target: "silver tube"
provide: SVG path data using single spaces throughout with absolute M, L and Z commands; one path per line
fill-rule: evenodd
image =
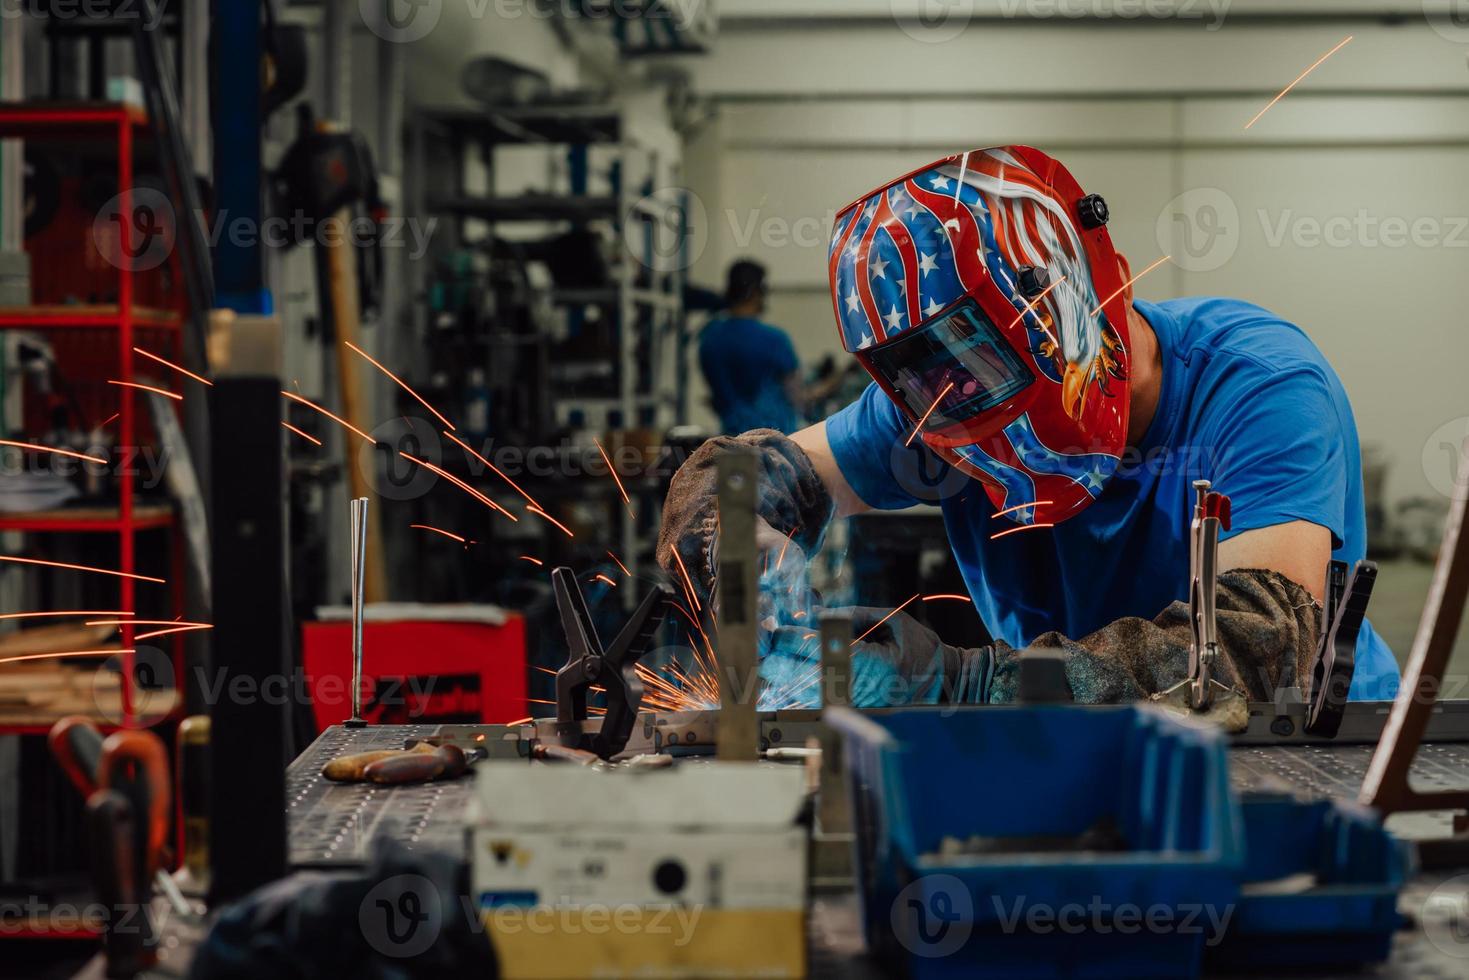
M 347 724 L 354 726 L 365 725 L 362 715 L 362 701 L 363 621 L 365 601 L 365 566 L 368 498 L 360 497 L 349 501 L 351 563 L 352 717 Z

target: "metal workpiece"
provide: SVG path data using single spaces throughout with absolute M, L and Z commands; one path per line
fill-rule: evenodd
M 757 462 L 754 453 L 730 451 L 721 455 L 718 463 L 719 542 L 716 650 L 721 709 L 716 742 L 718 758 L 725 761 L 751 761 L 759 756 L 759 732 L 756 714 L 759 689 L 757 604 L 758 594 L 757 548 L 756 544 Z
M 361 727 L 367 725 L 362 716 L 363 623 L 365 602 L 365 582 L 368 498 L 360 497 L 349 501 L 350 533 L 351 632 L 352 676 L 352 717 L 345 723 L 350 727 Z

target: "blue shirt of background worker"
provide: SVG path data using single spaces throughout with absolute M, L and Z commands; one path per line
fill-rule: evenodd
M 725 434 L 737 434 L 756 428 L 772 428 L 788 434 L 799 428 L 802 422 L 798 404 L 801 400 L 800 364 L 793 345 L 786 332 L 760 319 L 766 304 L 765 268 L 756 263 L 742 260 L 730 266 L 725 296 L 726 313 L 708 323 L 701 333 L 699 344 L 699 364 L 711 391 L 711 400 Z

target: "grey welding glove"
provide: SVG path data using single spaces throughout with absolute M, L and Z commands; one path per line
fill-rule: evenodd
M 718 437 L 708 440 L 685 461 L 673 478 L 665 504 L 657 548 L 658 563 L 677 582 L 682 583 L 685 568 L 702 602 L 708 599 L 715 576 L 717 527 L 717 461 L 722 454 L 743 449 L 758 456 L 759 476 L 758 516 L 783 538 L 788 538 L 807 556 L 816 552 L 834 511 L 833 501 L 803 449 L 774 429 L 756 429 L 734 437 Z
M 1017 700 L 1021 659 L 1032 650 L 1058 651 L 1063 655 L 1068 683 L 1074 700 L 1081 703 L 1121 703 L 1141 700 L 1171 687 L 1187 675 L 1191 629 L 1187 603 L 1174 602 L 1152 620 L 1126 616 L 1076 641 L 1054 631 L 1040 636 L 1022 651 L 1001 642 L 974 650 L 955 648 L 903 611 L 872 627 L 890 610 L 852 609 L 854 635 L 861 637 L 852 646 L 852 704 L 861 707 L 903 704 L 974 703 L 1010 703 Z M 1221 573 L 1218 583 L 1218 633 L 1221 650 L 1220 680 L 1254 700 L 1271 700 L 1279 687 L 1306 685 L 1317 642 L 1320 607 L 1305 589 L 1274 571 L 1244 569 Z

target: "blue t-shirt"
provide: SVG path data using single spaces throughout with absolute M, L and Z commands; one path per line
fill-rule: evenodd
M 919 503 L 941 504 L 952 548 L 978 612 L 993 635 L 1018 648 L 1050 629 L 1078 639 L 1123 616 L 1155 617 L 1173 600 L 1187 600 L 1188 528 L 1195 479 L 1208 479 L 1232 500 L 1232 530 L 1221 537 L 1300 519 L 1328 528 L 1333 536 L 1333 557 L 1351 563 L 1364 557 L 1366 542 L 1362 473 L 1356 426 L 1344 388 L 1318 349 L 1298 327 L 1257 306 L 1228 298 L 1191 298 L 1134 305 L 1156 332 L 1162 358 L 1162 387 L 1155 417 L 1139 446 L 1125 450 L 1120 467 L 1096 502 L 1052 529 L 990 539 L 991 533 L 1014 525 L 998 517 L 982 485 L 936 459 L 918 440 L 903 448 L 911 427 L 887 396 L 873 384 L 858 400 L 827 420 L 826 433 L 840 469 L 859 497 L 876 509 L 899 509 Z M 1351 699 L 1392 699 L 1398 686 L 1398 664 L 1385 642 L 1365 622 L 1358 643 Z
M 710 321 L 701 332 L 699 347 L 699 363 L 710 388 L 714 409 L 719 414 L 725 434 L 736 434 L 757 428 L 773 428 L 789 435 L 801 425 L 785 387 L 786 379 L 800 367 L 791 339 L 780 329 L 755 318 L 726 316 Z

